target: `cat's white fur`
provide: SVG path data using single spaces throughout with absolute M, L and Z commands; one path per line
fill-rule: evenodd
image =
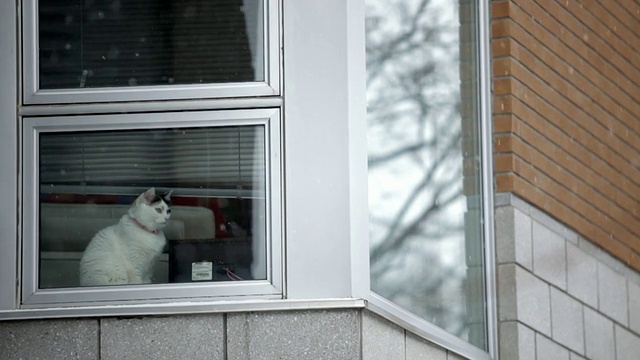
M 162 230 L 166 225 L 170 217 L 170 209 L 168 204 L 170 193 L 165 195 L 165 199 L 152 203 L 153 199 L 158 199 L 155 193 L 155 189 L 151 188 L 137 198 L 130 207 L 127 214 L 123 215 L 117 224 L 102 229 L 94 236 L 84 252 L 80 262 L 80 285 L 87 286 L 151 283 L 154 267 L 165 245 L 166 240 Z

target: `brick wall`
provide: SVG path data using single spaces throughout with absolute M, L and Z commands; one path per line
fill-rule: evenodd
M 566 1 L 520 0 L 492 2 L 492 33 L 496 188 L 498 192 L 511 192 L 544 211 L 635 269 L 640 270 L 640 53 L 640 4 L 632 0 L 570 0 Z

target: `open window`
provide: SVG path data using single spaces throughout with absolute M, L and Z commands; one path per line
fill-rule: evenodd
M 489 121 L 482 96 L 488 92 L 481 78 L 485 71 L 480 52 L 482 37 L 482 5 L 474 1 L 392 1 L 366 0 L 367 84 L 369 219 L 371 304 L 390 316 L 406 319 L 416 326 L 428 329 L 454 344 L 459 338 L 484 351 L 491 347 L 490 310 L 491 279 L 487 276 L 492 248 L 491 199 L 491 168 L 489 155 L 492 142 L 486 131 Z

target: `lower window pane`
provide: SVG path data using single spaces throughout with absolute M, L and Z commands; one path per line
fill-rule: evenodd
M 41 133 L 39 137 L 40 220 L 39 227 L 39 288 L 138 284 L 231 281 L 266 279 L 265 129 L 262 125 L 201 128 L 186 128 L 85 132 Z
M 473 1 L 419 1 L 403 0 L 389 1 L 367 0 L 368 136 L 369 146 L 370 260 L 372 290 L 379 295 L 408 311 L 483 349 L 487 349 L 484 283 L 479 138 L 477 108 L 478 103 L 475 28 L 476 9 Z

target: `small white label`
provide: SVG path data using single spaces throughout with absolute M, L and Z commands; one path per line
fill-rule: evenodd
M 192 264 L 192 281 L 196 281 L 211 280 L 213 279 L 213 264 L 210 262 L 196 262 Z

